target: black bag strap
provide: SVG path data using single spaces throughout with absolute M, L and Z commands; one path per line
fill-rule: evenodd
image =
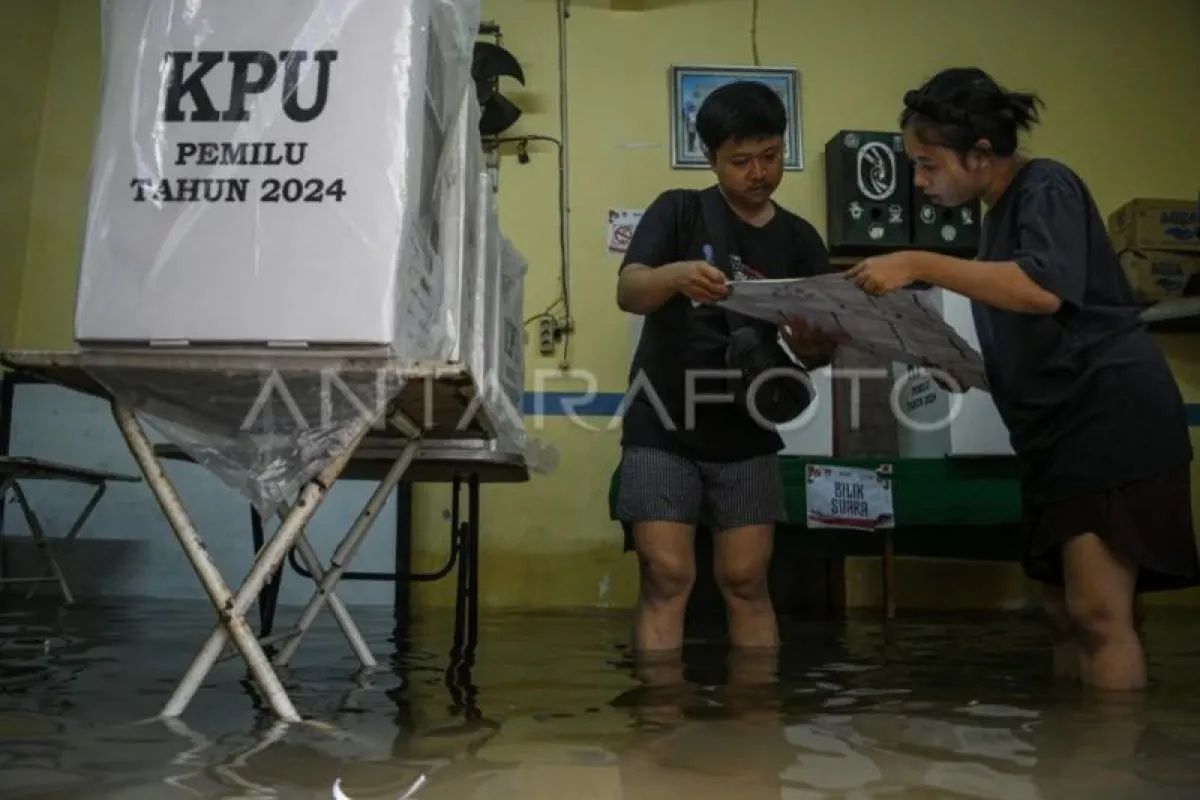
M 731 209 L 717 186 L 699 192 L 701 210 L 711 252 L 705 252 L 705 257 L 731 280 L 737 275 L 731 245 L 736 243 Z M 790 363 L 790 358 L 786 355 L 773 334 L 774 325 L 742 314 L 723 309 L 730 334 L 731 345 L 736 339 L 752 342 L 750 351 L 743 352 L 739 360 L 748 358 L 759 366 L 750 369 L 755 374 L 776 364 Z M 760 413 L 772 408 L 778 425 L 800 416 L 810 401 L 809 393 L 804 388 L 786 384 L 773 383 L 767 390 L 766 407 L 759 405 Z M 744 374 L 734 396 L 740 395 L 752 377 Z M 742 336 L 742 329 L 754 329 L 754 334 L 747 330 Z M 727 359 L 733 357 L 727 350 Z M 764 399 L 760 393 L 760 402 Z
M 706 257 L 712 265 L 723 271 L 728 279 L 734 280 L 734 272 L 731 257 L 731 244 L 735 239 L 727 203 L 717 186 L 713 186 L 699 192 L 700 206 L 708 241 L 706 249 L 711 248 L 711 252 L 705 252 Z
M 736 279 L 736 272 L 733 261 L 735 257 L 740 259 L 740 255 L 733 252 L 730 246 L 737 244 L 732 217 L 732 212 L 718 186 L 715 185 L 699 192 L 701 211 L 708 239 L 707 243 L 713 251 L 705 254 L 712 265 L 723 271 L 729 280 Z M 738 328 L 747 326 L 764 327 L 752 318 L 726 310 L 725 315 L 731 332 Z

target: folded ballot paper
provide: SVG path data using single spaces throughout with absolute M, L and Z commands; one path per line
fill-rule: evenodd
M 731 295 L 719 305 L 732 311 L 768 321 L 782 323 L 798 317 L 828 333 L 846 337 L 846 346 L 877 356 L 882 362 L 895 361 L 941 371 L 959 383 L 963 389 L 976 388 L 986 391 L 988 386 L 981 355 L 947 323 L 934 305 L 917 290 L 899 290 L 880 297 L 868 295 L 840 275 L 834 273 L 799 279 L 734 281 L 730 284 Z

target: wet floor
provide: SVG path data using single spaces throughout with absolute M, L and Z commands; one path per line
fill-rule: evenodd
M 51 605 L 0 605 L 0 798 L 350 798 L 356 800 L 431 798 L 613 799 L 624 798 L 974 798 L 1200 798 L 1200 628 L 1193 612 L 1156 611 L 1147 622 L 1154 686 L 1140 698 L 1099 698 L 1053 680 L 1049 673 L 1045 630 L 1036 615 L 906 616 L 886 627 L 873 613 L 836 621 L 783 621 L 785 646 L 778 659 L 731 657 L 718 645 L 689 644 L 682 663 L 637 669 L 626 646 L 628 613 L 484 614 L 476 663 L 469 675 L 447 681 L 451 613 L 426 613 L 398 645 L 387 610 L 355 612 L 384 668 L 356 677 L 354 660 L 334 626 L 319 626 L 305 641 L 285 682 L 300 711 L 324 725 L 277 725 L 261 708 L 237 661 L 219 665 L 182 718 L 169 724 L 153 720 L 212 622 L 203 603 L 128 601 L 58 611 Z

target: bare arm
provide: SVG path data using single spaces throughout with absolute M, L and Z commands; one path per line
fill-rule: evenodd
M 667 264 L 657 267 L 651 267 L 636 263 L 628 264 L 622 269 L 618 280 L 617 293 L 617 305 L 626 312 L 642 315 L 650 314 L 665 305 L 675 294 L 680 293 L 698 302 L 713 303 L 725 298 L 728 294 L 724 273 L 703 262 L 690 261 Z
M 939 254 L 923 252 L 915 255 L 917 280 L 922 280 L 957 293 L 984 304 L 1004 310 L 1034 314 L 1053 314 L 1058 312 L 1063 304 L 1061 298 L 1041 287 L 1015 262 L 983 262 L 961 259 Z
M 678 272 L 674 264 L 653 268 L 641 264 L 633 263 L 622 269 L 619 276 L 617 290 L 617 304 L 623 311 L 643 315 L 651 313 L 665 304 L 677 291 L 676 287 Z
M 1053 314 L 1058 312 L 1063 302 L 1061 298 L 1038 284 L 1015 262 L 981 262 L 921 251 L 905 251 L 866 259 L 846 273 L 846 277 L 870 294 L 884 294 L 920 280 L 963 295 L 973 300 L 999 309 L 1030 314 Z

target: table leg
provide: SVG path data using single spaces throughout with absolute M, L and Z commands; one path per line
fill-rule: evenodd
M 467 579 L 467 563 L 465 523 L 461 521 L 461 477 L 455 476 L 452 482 L 451 515 L 451 524 L 454 540 L 453 552 L 457 553 L 457 565 L 453 641 L 450 656 L 450 670 L 455 670 L 463 653 L 467 614 L 466 605 L 466 598 L 468 590 Z
M 418 443 L 414 441 L 406 445 L 401 455 L 392 466 L 345 537 L 334 552 L 329 568 L 320 580 L 316 590 L 297 621 L 297 634 L 280 649 L 274 660 L 277 665 L 286 665 L 295 652 L 301 639 L 325 603 L 353 557 L 366 534 L 384 506 L 389 496 L 398 484 L 418 451 Z
M 49 544 L 48 539 L 37 516 L 33 511 L 19 482 L 14 481 L 11 485 L 14 494 L 29 526 L 31 536 L 47 568 L 58 583 L 66 604 L 70 605 L 74 603 L 74 599 L 61 568 Z M 33 584 L 31 591 L 27 597 L 32 597 L 40 583 L 48 579 L 39 575 L 24 580 Z
M 890 620 L 895 617 L 896 608 L 895 591 L 896 587 L 895 576 L 894 538 L 891 530 L 884 530 L 884 537 L 883 568 L 882 573 L 884 609 L 886 619 Z
M 469 477 L 468 492 L 468 500 L 469 516 L 466 529 L 467 540 L 463 551 L 469 556 L 467 565 L 469 590 L 467 601 L 468 624 L 467 633 L 467 665 L 473 666 L 478 637 L 479 571 L 480 482 L 478 474 L 473 474 Z
M 260 637 L 269 637 L 272 632 L 283 572 L 282 567 L 273 574 L 260 596 L 258 600 L 259 608 L 260 628 L 259 633 Z M 255 556 L 261 551 L 265 541 L 263 522 L 256 508 L 250 507 L 251 516 L 252 538 Z
M 459 538 L 459 552 L 455 614 L 454 641 L 446 674 L 446 684 L 456 705 L 462 708 L 470 720 L 479 716 L 476 700 L 477 691 L 471 681 L 471 672 L 475 662 L 475 652 L 478 639 L 478 560 L 479 538 L 479 475 L 470 475 L 467 479 L 468 502 L 466 519 L 460 521 L 461 479 L 455 478 L 452 491 L 452 522 Z
M 4 532 L 4 519 L 3 512 L 8 491 L 13 481 L 10 476 L 0 480 L 0 584 L 7 593 L 8 564 L 7 543 Z M 0 378 L 0 387 L 7 389 L 8 385 L 6 380 Z M 0 445 L 5 445 L 4 441 L 0 439 Z M 5 411 L 1 407 L 0 412 Z M 0 452 L 6 452 L 1 448 Z
M 364 668 L 374 668 L 377 663 L 362 634 L 351 617 L 347 608 L 332 588 L 328 592 L 327 600 L 330 610 L 352 649 Z M 324 580 L 326 573 L 319 558 L 303 534 L 297 539 L 296 550 L 315 582 L 319 585 Z M 297 629 L 289 636 L 302 637 L 304 632 Z
M 284 557 L 348 462 L 351 456 L 372 425 L 368 418 L 356 421 L 345 449 L 313 480 L 301 490 L 299 502 L 284 524 L 255 560 L 253 567 L 236 595 L 232 594 L 206 549 L 203 540 L 189 518 L 175 489 L 158 459 L 133 410 L 120 403 L 113 403 L 114 415 L 129 447 L 211 601 L 220 621 L 163 710 L 162 715 L 170 718 L 182 713 L 219 656 L 227 637 L 231 638 L 247 663 L 250 671 L 276 715 L 287 721 L 300 721 L 299 716 L 245 619 L 245 612 L 268 578 L 280 565 Z

